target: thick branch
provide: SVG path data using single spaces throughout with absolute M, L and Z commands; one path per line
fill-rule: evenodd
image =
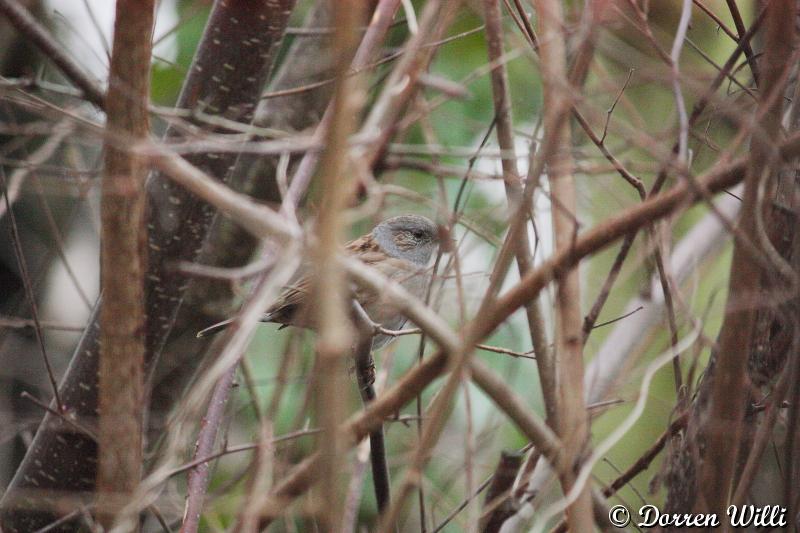
M 144 243 L 146 238 L 144 185 L 148 170 L 146 157 L 117 149 L 110 141 L 106 146 L 101 208 L 102 228 L 101 285 L 106 301 L 100 312 L 99 412 L 98 515 L 105 528 L 110 528 L 118 511 L 139 483 L 142 465 L 142 433 L 144 398 L 143 390 L 145 350 L 144 274 L 146 267 Z M 128 135 L 132 140 L 147 139 L 149 132 L 148 108 L 150 63 L 155 6 L 154 1 L 118 0 L 107 102 L 107 129 L 117 135 Z M 127 14 L 134 11 L 138 14 L 129 20 Z
M 707 460 L 699 477 L 705 500 L 700 499 L 694 504 L 697 508 L 723 516 L 731 494 L 731 485 L 739 449 L 739 441 L 748 393 L 746 372 L 749 351 L 751 347 L 756 314 L 760 305 L 761 269 L 738 241 L 734 247 L 725 317 L 719 336 L 716 364 L 711 393 L 711 403 L 705 427 L 707 434 Z M 741 218 L 737 229 L 753 243 L 759 243 L 757 221 L 763 212 L 759 196 L 762 190 L 771 191 L 772 174 L 779 168 L 780 161 L 775 158 L 773 147 L 778 139 L 786 75 L 786 53 L 794 42 L 795 26 L 795 0 L 778 0 L 770 3 L 767 8 L 765 55 L 765 67 L 762 73 L 762 98 L 759 108 L 761 117 L 759 134 L 754 135 L 752 141 L 752 155 L 747 168 Z
M 286 27 L 293 0 L 252 3 L 248 0 L 216 0 L 178 103 L 179 108 L 195 109 L 243 122 L 250 121 Z M 212 207 L 157 173 L 147 183 L 148 211 L 147 218 L 149 263 L 145 281 L 147 328 L 145 339 L 147 349 L 146 364 L 152 367 L 171 329 L 188 282 L 182 275 L 169 267 L 176 262 L 195 260 L 215 213 Z M 76 434 L 50 415 L 46 416 L 2 502 L 13 502 L 15 492 L 26 489 L 92 492 L 97 467 L 92 459 L 96 453 L 95 444 L 82 435 Z M 63 401 L 74 409 L 73 415 L 79 418 L 96 416 L 99 339 L 98 305 L 84 336 L 76 350 L 61 387 Z M 0 522 L 6 531 L 33 531 L 45 526 L 57 518 L 44 498 L 30 504 L 39 511 L 15 510 L 2 503 Z M 238 154 L 196 154 L 191 160 L 206 172 L 220 179 L 225 177 Z M 62 459 L 56 464 L 51 459 L 54 455 Z
M 502 23 L 499 0 L 484 0 L 484 14 L 486 22 L 487 45 L 489 60 L 497 65 L 492 71 L 492 86 L 498 145 L 505 153 L 514 154 L 514 138 L 510 91 L 508 87 L 508 77 L 505 65 L 501 60 L 503 54 Z M 532 267 L 532 257 L 528 235 L 527 215 L 530 211 L 530 196 L 524 195 L 519 171 L 514 157 L 504 157 L 502 163 L 504 180 L 510 211 L 522 220 L 512 220 L 512 228 L 509 232 L 509 239 L 514 237 L 513 245 L 520 276 L 524 276 Z M 554 424 L 556 420 L 557 406 L 555 367 L 552 353 L 549 347 L 540 303 L 537 298 L 526 305 L 526 315 L 537 364 L 543 397 L 548 415 L 549 423 Z

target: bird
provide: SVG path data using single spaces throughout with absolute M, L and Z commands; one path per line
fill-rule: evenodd
M 431 276 L 427 266 L 438 249 L 440 240 L 438 228 L 431 220 L 421 215 L 405 214 L 386 219 L 374 227 L 372 231 L 347 243 L 345 247 L 345 252 L 379 271 L 389 279 L 399 283 L 414 296 L 421 298 L 425 295 Z M 276 301 L 261 317 L 260 321 L 281 324 L 281 328 L 291 326 L 314 329 L 312 313 L 307 312 L 307 298 L 310 293 L 312 281 L 309 265 L 301 267 L 293 282 L 285 287 Z M 399 310 L 379 294 L 354 286 L 351 294 L 358 302 L 370 320 L 389 330 L 400 330 L 408 320 Z M 197 338 L 218 333 L 227 327 L 234 319 L 228 319 L 198 331 Z M 377 350 L 393 340 L 394 336 L 380 333 L 373 336 L 372 350 Z

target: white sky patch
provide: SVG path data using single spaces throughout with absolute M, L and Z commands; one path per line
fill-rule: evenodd
M 112 41 L 115 7 L 115 2 L 108 0 L 47 0 L 47 6 L 53 16 L 54 25 L 60 42 L 64 44 L 72 57 L 95 77 L 106 82 L 108 66 L 108 47 Z M 175 0 L 162 0 L 159 4 L 156 20 L 155 38 L 157 39 L 176 25 L 179 21 Z M 177 57 L 177 39 L 173 34 L 159 42 L 153 54 L 173 62 Z
M 110 0 L 45 0 L 56 36 L 70 56 L 95 78 L 105 84 L 108 66 L 108 53 L 105 47 L 110 46 L 114 22 L 115 2 Z M 90 310 L 82 301 L 62 262 L 56 259 L 52 265 L 47 282 L 46 296 L 43 300 L 42 311 L 43 318 L 72 326 L 84 324 L 89 319 Z M 86 221 L 78 219 L 73 228 L 65 234 L 65 253 L 91 303 L 97 298 L 99 273 L 99 244 L 95 233 L 86 230 Z M 175 0 L 161 0 L 157 14 L 155 34 L 156 39 L 174 27 L 179 21 Z M 47 340 L 50 345 L 64 351 L 71 350 L 78 337 L 77 333 L 53 331 L 47 331 Z M 173 34 L 163 40 L 153 53 L 172 61 L 177 57 L 177 38 Z M 92 106 L 86 106 L 85 113 L 94 113 Z M 97 206 L 91 217 L 100 210 Z
M 469 307 L 474 311 L 480 300 L 488 282 L 488 274 L 493 268 L 497 252 L 492 246 L 476 235 L 469 232 L 461 249 L 462 272 L 485 272 L 486 276 L 466 278 L 465 285 L 472 287 L 477 285 L 481 289 L 467 291 Z M 553 254 L 553 236 L 548 182 L 546 176 L 542 176 L 540 188 L 535 195 L 535 215 L 537 230 L 536 235 L 531 224 L 527 226 L 531 250 L 536 249 L 535 263 L 539 264 Z M 497 213 L 493 216 L 506 223 L 505 217 L 510 216 L 504 184 L 501 180 L 475 180 L 473 194 L 479 194 L 486 198 L 489 204 L 496 206 Z M 528 163 L 529 139 L 521 136 L 515 138 L 515 151 L 517 155 L 517 167 L 523 177 L 527 175 Z M 501 160 L 495 157 L 479 157 L 476 162 L 475 169 L 488 174 L 502 175 Z M 502 288 L 501 293 L 515 285 L 520 281 L 517 267 L 515 263 L 510 267 Z M 524 312 L 520 311 L 512 316 L 511 325 L 518 331 L 524 331 L 527 327 Z M 460 240 L 468 230 L 462 227 L 456 227 L 456 238 Z M 547 290 L 542 295 L 546 304 L 551 299 Z M 496 143 L 488 143 L 487 148 L 498 150 Z M 526 335 L 522 335 L 523 346 L 529 344 Z M 521 128 L 525 131 L 534 129 L 524 124 Z M 551 320 L 549 313 L 545 313 L 547 322 Z M 543 305 L 548 310 L 549 305 Z
M 550 200 L 548 195 L 549 191 L 549 185 L 545 174 L 541 179 L 540 187 L 535 196 L 535 207 L 534 211 L 538 236 L 538 247 L 535 258 L 535 263 L 539 264 L 553 253 L 553 238 Z M 507 200 L 504 184 L 500 181 L 475 180 L 475 192 L 482 194 L 491 202 L 507 213 Z M 528 171 L 528 154 L 530 142 L 527 138 L 519 136 L 515 138 L 515 152 L 517 156 L 517 167 L 521 175 L 525 177 Z M 500 159 L 495 157 L 480 157 L 476 162 L 476 170 L 497 175 L 502 175 L 502 168 Z M 533 229 L 529 223 L 528 230 L 531 250 L 535 249 L 537 245 L 536 238 Z M 520 128 L 525 131 L 532 130 L 530 126 L 524 125 Z M 499 149 L 496 144 L 491 144 L 492 149 Z

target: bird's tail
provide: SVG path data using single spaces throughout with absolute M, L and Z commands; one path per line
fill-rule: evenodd
M 233 322 L 234 318 L 230 318 L 212 325 L 197 332 L 196 337 L 200 338 L 216 334 L 220 332 L 225 329 Z

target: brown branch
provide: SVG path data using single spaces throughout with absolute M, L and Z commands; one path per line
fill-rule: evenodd
M 698 200 L 687 184 L 682 183 L 669 191 L 650 199 L 608 220 L 578 237 L 570 248 L 560 251 L 538 268 L 530 272 L 514 287 L 503 295 L 492 308 L 474 327 L 474 338 L 480 340 L 489 334 L 513 312 L 537 295 L 558 273 L 572 268 L 583 258 L 596 252 L 623 236 L 672 213 L 683 206 Z M 283 239 L 292 239 L 294 234 L 284 221 L 269 209 L 252 204 L 246 196 L 237 194 L 214 182 L 176 156 L 164 155 L 156 162 L 175 179 L 196 194 L 220 208 L 261 237 L 277 236 Z M 344 430 L 349 435 L 352 446 L 414 397 L 446 369 L 449 353 L 440 351 L 410 371 L 370 407 L 347 423 Z M 312 483 L 312 471 L 317 465 L 318 455 L 305 460 L 274 489 L 268 513 L 279 514 L 287 501 L 303 492 Z M 740 158 L 725 164 L 720 164 L 697 180 L 704 188 L 713 193 L 735 185 L 743 178 L 747 158 Z M 779 145 L 780 155 L 786 160 L 800 155 L 800 135 L 793 135 Z M 444 345 L 452 345 L 445 333 L 417 322 L 419 326 Z
M 178 108 L 197 109 L 239 122 L 250 122 L 261 90 L 272 65 L 294 2 L 290 0 L 254 3 L 247 0 L 217 0 L 214 4 L 205 30 L 178 101 Z M 149 206 L 147 218 L 149 263 L 145 279 L 146 308 L 148 313 L 147 330 L 138 333 L 145 338 L 148 371 L 154 365 L 174 324 L 175 315 L 187 287 L 186 278 L 170 268 L 177 261 L 194 261 L 214 217 L 214 209 L 157 172 L 148 180 L 147 191 Z M 0 524 L 8 531 L 33 531 L 53 521 L 56 512 L 47 500 L 37 501 L 38 509 L 11 509 L 2 502 L 13 501 L 15 492 L 29 488 L 89 492 L 93 491 L 97 465 L 90 459 L 96 452 L 95 444 L 82 435 L 61 433 L 62 426 L 47 415 L 36 435 L 0 504 Z M 76 417 L 96 417 L 99 338 L 97 307 L 86 332 L 74 353 L 60 390 L 63 402 L 74 407 Z M 238 155 L 232 152 L 223 154 L 200 154 L 190 159 L 210 174 L 224 180 Z M 55 464 L 49 459 L 54 455 L 62 458 L 61 464 Z M 70 464 L 70 470 L 61 470 L 62 464 Z M 174 126 L 167 135 L 175 136 Z
M 98 502 L 98 518 L 105 528 L 110 529 L 119 511 L 139 484 L 142 468 L 145 343 L 145 319 L 144 277 L 147 266 L 144 244 L 146 239 L 145 216 L 145 182 L 148 171 L 148 160 L 141 155 L 119 149 L 109 141 L 105 147 L 105 166 L 102 184 L 101 221 L 101 287 L 105 301 L 100 312 L 99 395 L 99 454 L 97 478 Z M 148 111 L 152 34 L 155 17 L 155 1 L 117 0 L 108 96 L 106 101 L 107 127 L 113 134 L 130 137 L 133 142 L 149 137 L 149 120 Z M 136 11 L 137 17 L 127 16 Z
M 726 0 L 726 2 L 738 34 L 739 40 L 743 42 L 743 49 L 752 73 L 754 82 L 758 87 L 760 78 L 759 70 L 755 55 L 749 42 L 743 39 L 746 29 L 741 14 L 735 0 Z
M 562 29 L 564 23 L 561 3 L 555 0 L 535 0 L 535 5 L 539 20 L 541 75 L 543 80 L 544 116 L 543 124 L 546 133 L 558 140 L 552 152 L 547 154 L 548 176 L 552 198 L 562 207 L 551 209 L 556 253 L 571 249 L 578 231 L 573 163 L 570 153 L 572 142 L 570 131 L 562 118 L 573 106 L 563 87 L 571 87 L 567 77 L 566 44 Z M 580 306 L 579 274 L 577 270 L 564 270 L 557 275 L 555 351 L 558 355 L 557 377 L 558 381 L 558 430 L 568 462 L 579 460 L 588 439 L 588 419 L 584 402 L 584 383 L 582 317 Z M 589 531 L 595 529 L 589 488 L 585 486 L 567 510 L 567 519 L 572 531 Z M 564 494 L 572 489 L 576 477 L 571 468 L 560 473 Z
M 693 0 L 693 3 L 710 18 L 711 18 L 718 27 L 735 42 L 739 42 L 739 36 L 730 29 L 713 11 L 700 0 Z
M 531 203 L 529 194 L 524 194 L 520 175 L 514 155 L 514 133 L 507 71 L 501 59 L 503 55 L 503 38 L 501 12 L 498 0 L 484 0 L 483 4 L 486 27 L 488 60 L 496 65 L 491 72 L 495 121 L 498 143 L 501 150 L 509 154 L 501 160 L 507 200 L 510 212 L 515 213 L 512 219 L 512 226 L 507 237 L 515 255 L 520 276 L 524 276 L 532 267 L 532 257 L 527 231 L 528 215 Z M 557 417 L 557 402 L 555 363 L 549 345 L 541 309 L 541 302 L 536 298 L 525 306 L 529 332 L 536 357 L 539 378 L 549 423 L 555 424 Z
M 210 476 L 210 468 L 207 460 L 199 461 L 199 459 L 210 456 L 215 444 L 218 432 L 222 422 L 225 408 L 235 376 L 237 367 L 234 365 L 219 379 L 209 401 L 206 413 L 200 422 L 200 430 L 195 446 L 193 461 L 198 464 L 189 471 L 187 482 L 187 497 L 183 516 L 184 520 L 181 526 L 181 533 L 193 533 L 197 531 L 200 523 L 201 514 Z
M 342 477 L 345 455 L 342 451 L 345 447 L 336 430 L 346 416 L 345 396 L 341 393 L 347 386 L 345 379 L 345 362 L 355 337 L 353 328 L 348 319 L 347 281 L 341 264 L 336 261 L 345 233 L 345 223 L 342 213 L 351 200 L 353 166 L 347 144 L 348 136 L 354 129 L 364 97 L 359 77 L 347 77 L 347 69 L 358 44 L 356 28 L 362 24 L 365 13 L 361 1 L 338 2 L 332 6 L 335 29 L 332 43 L 337 81 L 333 99 L 318 129 L 325 141 L 325 147 L 320 164 L 319 179 L 320 189 L 324 194 L 315 225 L 317 241 L 312 249 L 314 316 L 318 325 L 314 387 L 314 411 L 317 422 L 322 432 L 316 444 L 322 458 L 318 472 L 320 509 L 317 519 L 322 530 L 333 531 L 342 524 L 346 480 Z M 283 205 L 295 206 L 292 200 L 287 196 Z M 382 22 L 388 27 L 392 13 Z M 374 51 L 370 47 L 366 58 Z
M 344 76 L 349 77 L 351 72 L 358 72 L 364 69 L 375 57 L 390 28 L 394 15 L 400 4 L 400 0 L 382 0 L 377 5 L 366 32 L 355 54 L 349 67 L 349 71 L 345 72 Z M 283 210 L 292 214 L 304 195 L 321 155 L 315 151 L 308 151 L 301 160 L 295 172 L 283 203 Z M 327 136 L 333 118 L 334 108 L 332 102 L 326 110 L 313 135 L 314 140 L 321 141 Z
M 699 476 L 702 497 L 695 503 L 695 507 L 723 516 L 731 494 L 731 485 L 739 449 L 743 418 L 748 394 L 746 371 L 756 313 L 760 306 L 759 298 L 761 269 L 737 240 L 734 247 L 725 317 L 719 336 L 716 367 L 711 390 L 711 403 L 706 425 L 708 455 Z M 763 74 L 762 100 L 759 111 L 761 117 L 760 124 L 763 135 L 752 136 L 752 154 L 747 168 L 741 218 L 738 229 L 751 242 L 758 245 L 756 219 L 761 216 L 761 204 L 758 200 L 759 189 L 779 167 L 772 148 L 779 138 L 783 101 L 781 97 L 785 84 L 785 50 L 789 43 L 794 43 L 796 2 L 775 0 L 767 6 L 767 26 L 765 38 L 765 70 Z

